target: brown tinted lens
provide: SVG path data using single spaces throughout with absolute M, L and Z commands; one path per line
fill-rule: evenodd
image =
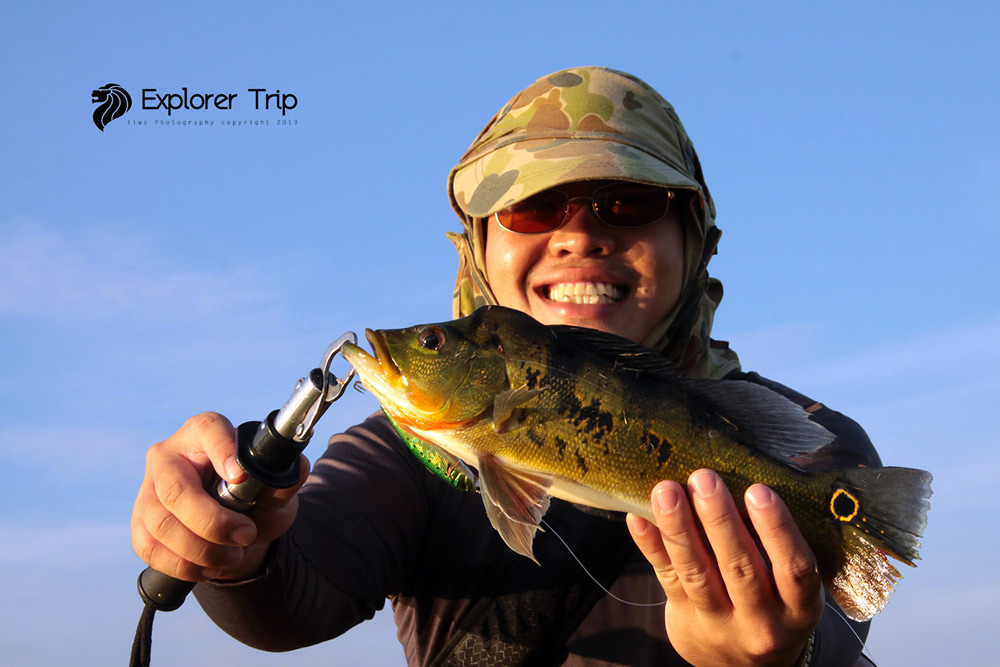
M 593 197 L 596 211 L 600 219 L 609 226 L 622 228 L 641 227 L 657 221 L 667 213 L 672 195 L 670 190 L 661 187 L 637 185 L 616 185 L 596 191 Z
M 550 231 L 560 226 L 565 216 L 567 207 L 567 197 L 562 192 L 547 190 L 532 196 L 496 213 L 499 223 L 505 228 L 511 231 L 521 233 L 538 233 Z

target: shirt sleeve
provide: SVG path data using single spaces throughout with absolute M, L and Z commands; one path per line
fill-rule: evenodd
M 332 439 L 325 453 L 316 463 L 299 496 L 299 510 L 291 529 L 271 545 L 262 573 L 252 579 L 236 582 L 206 582 L 195 587 L 195 595 L 203 608 L 216 624 L 239 641 L 261 650 L 284 651 L 315 644 L 337 636 L 374 615 L 384 604 L 387 596 L 401 586 L 410 557 L 418 547 L 429 515 L 425 476 L 419 463 L 405 448 L 384 416 L 376 415 Z

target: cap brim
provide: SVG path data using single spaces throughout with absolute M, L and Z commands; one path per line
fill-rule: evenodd
M 452 193 L 473 193 L 467 201 L 456 197 L 455 202 L 466 215 L 477 218 L 486 217 L 540 191 L 570 182 L 585 180 L 623 180 L 684 189 L 701 190 L 697 182 L 663 160 L 633 146 L 615 141 L 596 139 L 549 138 L 518 141 L 499 148 L 458 168 L 453 172 Z

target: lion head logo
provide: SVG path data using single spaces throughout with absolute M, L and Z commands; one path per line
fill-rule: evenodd
M 128 92 L 118 84 L 110 83 L 102 87 L 92 91 L 92 102 L 100 105 L 94 110 L 93 119 L 95 124 L 99 130 L 103 131 L 107 124 L 123 115 L 131 108 L 132 100 Z

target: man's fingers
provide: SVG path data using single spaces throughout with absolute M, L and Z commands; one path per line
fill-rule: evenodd
M 134 515 L 132 521 L 132 544 L 137 555 L 145 562 L 161 572 L 177 578 L 192 581 L 215 578 L 225 569 L 243 561 L 243 547 L 213 544 L 193 534 L 171 515 L 161 508 L 160 512 L 148 512 L 142 516 Z M 156 533 L 162 534 L 162 539 Z
M 199 471 L 182 457 L 169 448 L 158 445 L 150 449 L 147 458 L 147 468 L 150 472 L 153 490 L 161 507 L 165 510 L 162 514 L 176 520 L 200 538 L 219 544 L 244 544 L 248 527 L 255 534 L 256 530 L 251 519 L 223 507 L 204 489 Z M 167 537 L 174 523 L 166 520 L 161 527 L 157 528 L 153 519 L 147 518 L 146 525 L 157 538 L 162 540 Z M 149 510 L 151 515 L 158 511 L 152 506 Z
M 207 412 L 191 417 L 171 439 L 175 448 L 194 462 L 198 462 L 205 458 L 209 461 L 216 474 L 221 478 L 231 482 L 240 482 L 247 476 L 236 460 L 236 452 L 235 429 L 230 421 L 224 416 L 217 413 Z
M 772 586 L 766 565 L 732 497 L 720 476 L 712 470 L 698 470 L 689 477 L 689 488 L 696 513 L 711 547 L 729 597 L 733 604 L 745 608 L 759 607 L 774 601 Z
M 293 522 L 298 506 L 296 494 L 308 475 L 309 461 L 300 456 L 300 475 L 295 485 L 287 489 L 268 489 L 262 493 L 252 516 L 243 515 L 220 504 L 211 492 L 220 478 L 238 484 L 248 477 L 236 461 L 235 431 L 228 419 L 215 413 L 205 413 L 191 418 L 170 438 L 151 447 L 148 452 L 144 479 L 137 496 L 132 519 L 133 548 L 142 560 L 161 572 L 188 581 L 222 578 L 243 578 L 258 570 L 266 554 L 268 543 L 284 533 Z
M 822 610 L 823 599 L 821 584 L 815 557 L 785 505 L 773 490 L 758 483 L 747 490 L 745 498 L 749 516 L 772 565 L 772 575 L 780 598 L 792 616 L 817 617 Z
M 682 486 L 670 480 L 659 483 L 653 490 L 652 501 L 655 521 L 659 527 L 662 541 L 671 566 L 666 578 L 660 578 L 669 598 L 672 592 L 675 598 L 681 593 L 700 610 L 714 612 L 727 608 L 729 604 L 714 559 L 705 546 L 690 504 Z
M 665 570 L 670 567 L 670 562 L 659 531 L 657 527 L 646 519 L 630 513 L 626 517 L 626 524 L 635 542 L 645 557 L 654 568 L 658 576 Z

